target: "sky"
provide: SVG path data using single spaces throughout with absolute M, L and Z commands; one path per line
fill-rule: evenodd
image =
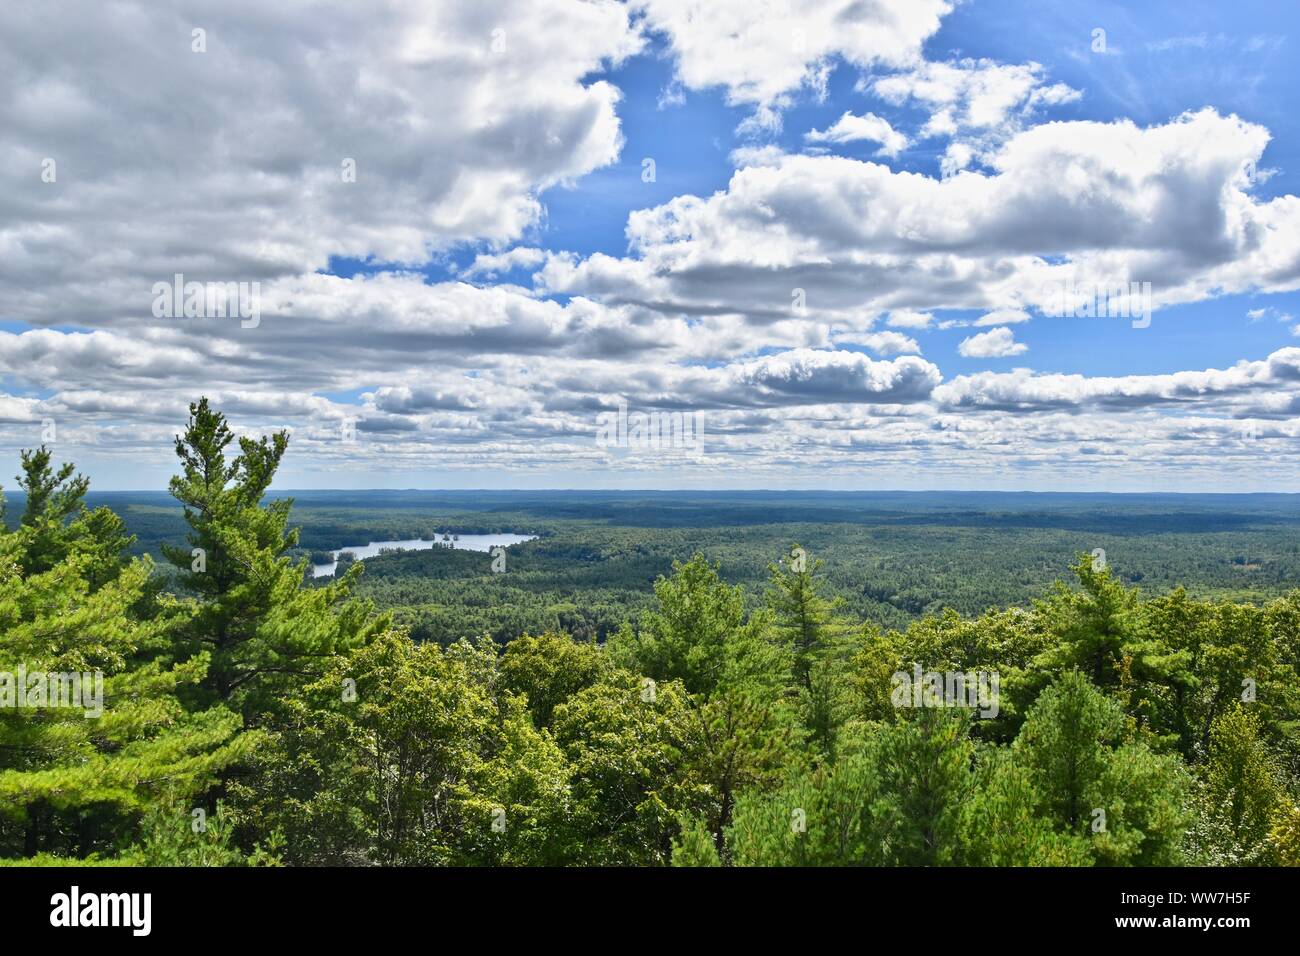
M 1037 0 L 358 0 L 49 2 L 0 9 L 0 477 L 16 474 L 19 449 L 47 444 L 104 490 L 165 488 L 189 404 L 204 394 L 248 437 L 291 432 L 277 488 L 738 488 L 1300 492 L 1300 119 L 1295 110 L 1300 2 L 1112 2 Z M 677 429 L 678 443 L 648 439 L 646 427 Z

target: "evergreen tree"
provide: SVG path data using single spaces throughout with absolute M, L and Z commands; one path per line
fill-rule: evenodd
M 1085 673 L 1094 685 L 1101 688 L 1112 688 L 1119 684 L 1124 660 L 1129 651 L 1130 638 L 1137 607 L 1137 595 L 1113 577 L 1109 566 L 1095 566 L 1091 555 L 1081 554 L 1072 569 L 1082 588 L 1075 592 L 1059 581 L 1048 599 L 1038 604 L 1037 610 L 1056 641 L 1044 651 L 1037 664 L 1044 673 L 1055 673 L 1075 668 Z
M 697 553 L 688 563 L 675 563 L 673 576 L 656 580 L 657 609 L 649 613 L 639 633 L 627 627 L 611 642 L 610 653 L 627 668 L 659 681 L 678 680 L 687 688 L 694 722 L 693 771 L 711 797 L 705 816 L 719 853 L 725 849 L 725 835 L 738 795 L 748 788 L 769 789 L 778 784 L 797 747 L 799 734 L 790 683 L 792 664 L 790 648 L 770 638 L 769 622 L 762 614 L 745 619 L 742 589 L 726 585 L 704 557 Z
M 766 600 L 777 642 L 789 648 L 793 663 L 792 681 L 798 690 L 801 719 L 812 744 L 830 760 L 834 760 L 836 734 L 847 716 L 849 705 L 845 692 L 845 676 L 852 653 L 846 629 L 835 616 L 842 600 L 828 600 L 823 594 L 822 560 L 812 558 L 796 543 L 790 550 L 790 561 L 769 565 L 769 583 Z
M 610 639 L 609 649 L 616 662 L 630 670 L 661 681 L 678 680 L 693 694 L 709 694 L 725 680 L 741 677 L 737 670 L 746 668 L 761 678 L 769 678 L 775 651 L 764 647 L 762 618 L 745 619 L 743 589 L 726 585 L 719 576 L 718 568 L 697 552 L 688 562 L 674 562 L 671 577 L 660 576 L 653 585 L 657 608 L 646 614 L 637 632 L 628 627 Z M 759 653 L 757 658 L 738 658 L 736 652 L 740 646 Z
M 1015 744 L 1020 760 L 1030 771 L 1048 812 L 1069 832 L 1084 832 L 1091 819 L 1092 806 L 1087 799 L 1087 791 L 1100 777 L 1106 765 L 1107 749 L 1119 743 L 1125 722 L 1118 705 L 1098 692 L 1079 671 L 1069 671 L 1042 694 L 1031 710 Z
M 83 501 L 90 481 L 75 472 L 75 466 L 68 462 L 56 469 L 52 465 L 52 454 L 44 445 L 35 450 L 25 450 L 20 453 L 22 475 L 16 477 L 19 488 L 25 493 L 26 501 L 20 524 L 31 531 L 22 558 L 24 572 L 38 574 L 49 570 L 62 561 L 75 549 L 86 559 L 84 574 L 92 590 L 113 579 L 125 564 L 125 552 L 136 540 L 125 534 L 123 521 L 106 506 L 90 511 Z M 5 512 L 0 501 L 0 517 Z
M 843 604 L 841 600 L 829 600 L 823 596 L 822 559 L 811 559 L 802 547 L 796 544 L 791 548 L 789 565 L 783 557 L 778 564 L 768 564 L 769 584 L 766 597 L 768 607 L 772 613 L 773 629 L 792 650 L 795 683 L 812 691 L 814 663 L 831 642 L 837 631 L 835 612 Z
M 973 783 L 971 771 L 974 747 L 969 738 L 970 712 L 964 708 L 927 708 L 914 710 L 907 719 L 889 727 L 881 736 L 878 768 L 881 778 L 880 786 L 892 816 L 890 863 L 894 865 L 950 865 L 957 861 L 961 806 L 970 794 Z
M 1118 704 L 1098 690 L 1078 671 L 1069 671 L 1046 690 L 1032 708 L 1013 746 L 1013 756 L 1027 771 L 1042 800 L 1040 809 L 1062 834 L 1085 838 L 1095 861 L 1105 865 L 1171 865 L 1181 860 L 1179 845 L 1189 820 L 1187 779 L 1176 757 L 1154 753 L 1143 740 L 1127 740 L 1130 729 Z
M 112 539 L 81 530 L 69 533 L 62 520 L 81 510 L 84 481 L 69 481 L 70 466 L 51 472 L 47 454 L 24 454 L 27 488 L 37 490 L 17 531 L 0 533 L 0 788 L 0 855 L 35 858 L 113 856 L 131 845 L 139 817 L 166 792 L 183 799 L 200 795 L 223 769 L 250 752 L 257 738 L 241 732 L 238 716 L 221 707 L 186 713 L 176 693 L 202 679 L 208 663 L 204 655 L 170 667 L 155 658 L 168 642 L 173 620 L 163 613 L 141 621 L 134 612 L 143 602 L 151 566 L 147 558 L 123 564 L 117 574 L 93 583 L 89 576 L 122 557 L 102 551 Z
M 179 570 L 183 585 L 195 597 L 180 647 L 182 654 L 210 653 L 212 664 L 204 685 L 212 699 L 234 702 L 250 718 L 290 689 L 308 682 L 324 671 L 331 658 L 385 630 L 389 618 L 375 616 L 369 603 L 348 599 L 361 569 L 358 565 L 323 587 L 303 587 L 308 562 L 293 560 L 287 553 L 298 543 L 298 531 L 288 528 L 291 498 L 262 503 L 289 443 L 283 431 L 265 439 L 239 438 L 238 453 L 228 461 L 225 453 L 235 438 L 223 415 L 210 407 L 206 397 L 191 405 L 186 432 L 175 441 L 183 472 L 170 481 L 171 492 L 183 505 L 190 531 L 187 548 L 164 544 L 163 552 Z
M 963 866 L 1086 866 L 1093 862 L 1086 842 L 1078 835 L 1056 832 L 1051 820 L 1038 811 L 1043 801 L 1028 770 L 1015 762 L 1005 748 L 992 747 L 979 754 L 976 780 L 971 797 L 962 807 L 960 814 L 958 858 Z
M 845 757 L 832 766 L 797 772 L 779 789 L 771 793 L 749 792 L 740 797 L 728 835 L 728 846 L 735 866 L 830 866 L 883 865 L 887 864 L 892 811 L 880 792 L 879 747 L 871 746 Z
M 720 867 L 722 864 L 715 845 L 713 836 L 702 822 L 687 819 L 683 823 L 680 837 L 674 841 L 670 863 L 675 867 Z

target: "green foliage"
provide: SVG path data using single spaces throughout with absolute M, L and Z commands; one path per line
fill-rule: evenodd
M 182 658 L 206 652 L 212 661 L 204 686 L 212 699 L 233 702 L 249 717 L 270 706 L 289 690 L 317 676 L 331 656 L 361 644 L 388 626 L 388 619 L 375 617 L 369 604 L 348 598 L 362 568 L 357 566 L 322 588 L 303 588 L 307 562 L 296 562 L 285 553 L 297 545 L 297 532 L 288 527 L 291 498 L 261 503 L 289 443 L 285 432 L 256 440 L 246 437 L 238 440 L 239 453 L 228 461 L 225 454 L 234 437 L 224 417 L 203 399 L 191 405 L 186 432 L 175 441 L 183 473 L 171 480 L 171 492 L 185 506 L 189 548 L 165 545 L 162 551 L 179 570 L 179 583 L 192 597 L 186 604 L 189 615 L 176 646 Z
M 639 632 L 626 628 L 610 640 L 610 653 L 619 664 L 662 681 L 679 680 L 690 693 L 708 695 L 722 685 L 742 683 L 752 679 L 770 682 L 778 672 L 779 652 L 776 646 L 766 647 L 763 618 L 745 619 L 743 590 L 723 584 L 717 569 L 699 552 L 685 563 L 674 562 L 672 577 L 660 577 L 653 586 L 658 607 L 645 615 Z
M 1042 694 L 1031 710 L 1014 746 L 1021 763 L 1028 768 L 1037 787 L 1044 796 L 1044 807 L 1059 824 L 1071 831 L 1081 831 L 1089 823 L 1094 805 L 1087 797 L 1090 789 L 1102 775 L 1110 749 L 1120 741 L 1124 728 L 1123 714 L 1117 704 L 1097 691 L 1079 671 L 1072 671 L 1065 674 Z
M 29 505 L 17 530 L 0 533 L 0 787 L 0 855 L 110 856 L 129 844 L 138 817 L 165 791 L 186 796 L 210 786 L 222 769 L 249 754 L 258 738 L 242 732 L 239 717 L 222 707 L 188 712 L 177 695 L 203 678 L 209 661 L 203 655 L 172 665 L 153 657 L 170 640 L 174 620 L 161 613 L 144 620 L 139 617 L 151 568 L 148 558 L 105 570 L 122 559 L 109 551 L 117 525 L 82 507 L 83 480 L 69 481 L 70 466 L 54 471 L 45 450 L 23 457 Z M 47 676 L 45 696 L 20 698 L 19 693 L 38 674 Z
M 788 650 L 792 657 L 792 682 L 797 692 L 800 718 L 811 746 L 826 759 L 834 760 L 838 733 L 852 710 L 845 679 L 853 651 L 848 627 L 835 616 L 843 601 L 824 597 L 823 560 L 810 560 L 805 550 L 796 544 L 791 548 L 789 565 L 783 557 L 779 564 L 769 565 L 769 584 L 766 601 L 776 642 Z
M 171 801 L 150 806 L 143 819 L 141 843 L 122 862 L 131 865 L 155 867 L 198 866 L 207 867 L 233 867 L 251 865 L 275 866 L 280 863 L 273 850 L 260 850 L 248 857 L 232 843 L 232 829 L 225 807 L 219 802 L 211 815 L 199 808 L 184 808 Z
M 698 718 L 683 687 L 674 681 L 648 684 L 628 671 L 620 671 L 580 690 L 556 707 L 550 729 L 570 769 L 571 810 L 567 862 L 595 865 L 632 865 L 665 864 L 669 859 L 680 815 L 704 806 L 710 793 L 694 773 L 690 758 L 697 748 Z
M 1300 806 L 1288 799 L 1279 803 L 1274 816 L 1274 822 L 1269 835 L 1269 839 L 1273 860 L 1277 865 L 1291 867 L 1300 867 Z
M 143 526 L 171 568 L 125 554 L 135 545 L 115 511 L 85 506 L 86 480 L 42 449 L 22 454 L 22 514 L 0 534 L 0 704 L 8 671 L 103 672 L 103 713 L 43 706 L 0 706 L 0 862 L 177 865 L 1129 866 L 1299 864 L 1300 594 L 1282 588 L 1300 549 L 1284 544 L 1269 561 L 1232 563 L 1233 576 L 1269 569 L 1269 590 L 1242 596 L 1188 556 L 1188 543 L 1237 533 L 1203 514 L 1137 517 L 1130 528 L 1168 565 L 1120 574 L 1084 556 L 1037 600 L 1082 528 L 1117 555 L 1130 539 L 1096 534 L 1095 503 L 1045 513 L 904 513 L 788 495 L 786 521 L 771 525 L 770 504 L 722 497 L 631 512 L 614 496 L 582 501 L 439 493 L 448 510 L 432 517 L 395 491 L 369 512 L 313 494 L 305 546 L 289 523 L 293 501 L 269 494 L 288 436 L 238 440 L 222 414 L 199 400 L 176 447 L 182 470 L 171 484 L 188 529 L 186 546 L 158 505 Z M 310 551 L 449 531 L 525 531 L 542 537 L 512 549 L 509 573 L 491 574 L 483 555 L 446 549 L 379 556 L 363 567 L 344 558 L 334 579 L 309 578 Z M 903 701 L 892 694 L 894 673 L 997 674 L 1001 693 L 988 713 L 956 701 Z M 813 559 L 799 546 L 774 565 L 770 556 L 794 535 L 834 561 Z M 1171 576 L 1216 583 L 1211 593 L 1159 588 Z M 194 809 L 212 810 L 195 830 Z
M 501 663 L 503 679 L 511 690 L 527 698 L 530 712 L 539 726 L 549 725 L 555 707 L 578 692 L 612 673 L 613 667 L 608 657 L 599 646 L 591 643 L 579 643 L 566 635 L 550 632 L 536 637 L 526 635 L 511 642 L 507 647 Z
M 1043 799 L 1028 769 L 1015 761 L 1006 749 L 992 748 L 981 752 L 970 799 L 961 807 L 956 858 L 965 866 L 1085 866 L 1092 863 L 1086 841 L 1078 835 L 1056 831 L 1050 819 L 1039 812 Z
M 670 864 L 677 867 L 720 867 L 722 864 L 715 845 L 713 836 L 701 822 L 687 822 L 683 827 L 680 838 L 674 842 Z
M 1211 726 L 1208 753 L 1202 772 L 1203 786 L 1198 794 L 1201 812 L 1207 823 L 1205 842 L 1211 859 L 1226 862 L 1255 865 L 1269 862 L 1274 850 L 1269 844 L 1270 832 L 1285 800 L 1278 761 L 1262 738 L 1260 720 L 1239 703 L 1216 719 Z
M 1067 672 L 1045 691 L 1032 708 L 1012 749 L 1015 759 L 1026 768 L 1041 798 L 1041 809 L 1062 833 L 1086 837 L 1096 862 L 1105 865 L 1170 865 L 1180 862 L 1179 844 L 1189 817 L 1184 809 L 1188 800 L 1186 776 L 1175 757 L 1153 753 L 1143 740 L 1126 740 L 1126 721 L 1118 704 L 1101 693 L 1078 671 Z
M 244 827 L 268 827 L 285 834 L 285 862 L 305 864 L 336 862 L 402 865 L 551 862 L 550 822 L 566 816 L 566 769 L 557 746 L 532 726 L 522 699 L 507 693 L 499 699 L 471 664 L 433 645 L 415 645 L 402 634 L 388 633 L 340 659 L 282 709 L 273 724 L 273 744 L 255 779 L 231 785 Z

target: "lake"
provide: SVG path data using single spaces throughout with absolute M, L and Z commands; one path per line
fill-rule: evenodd
M 332 576 L 337 568 L 337 558 L 341 552 L 351 552 L 359 560 L 377 556 L 383 549 L 408 550 L 427 550 L 436 547 L 450 547 L 454 549 L 487 552 L 498 546 L 507 546 L 536 539 L 535 535 L 504 534 L 461 534 L 452 540 L 444 541 L 441 536 L 434 540 L 413 539 L 401 540 L 373 541 L 365 545 L 348 546 L 332 551 L 335 560 L 331 563 L 313 565 L 313 577 Z

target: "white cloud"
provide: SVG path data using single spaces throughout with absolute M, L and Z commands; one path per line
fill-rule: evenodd
M 901 333 L 885 331 L 847 336 L 838 339 L 839 345 L 857 345 L 882 354 L 921 353 L 921 348 L 915 340 Z
M 924 329 L 930 326 L 933 321 L 933 316 L 926 312 L 920 312 L 908 309 L 897 309 L 890 312 L 886 324 L 896 328 Z
M 967 144 L 959 142 L 952 142 L 946 148 L 940 164 L 941 174 L 945 179 L 955 175 L 970 166 L 976 156 L 973 148 Z
M 941 378 L 938 368 L 919 358 L 909 356 L 887 361 L 875 361 L 857 352 L 797 350 L 762 358 L 725 371 L 726 381 L 737 390 L 732 401 L 746 404 L 763 398 L 778 404 L 809 402 L 911 402 L 925 400 Z
M 909 145 L 908 137 L 894 129 L 887 120 L 872 113 L 859 116 L 846 111 L 831 127 L 824 131 L 812 130 L 805 134 L 805 140 L 815 143 L 827 143 L 840 144 L 864 140 L 882 144 L 876 154 L 893 158 Z
M 1295 390 L 1300 381 L 1300 348 L 1283 348 L 1261 361 L 1242 361 L 1227 369 L 1211 369 L 1156 375 L 1112 376 L 1090 377 L 1076 374 L 1036 373 L 1024 368 L 1005 373 L 985 372 L 957 377 L 936 388 L 932 398 L 942 406 L 953 408 L 977 408 L 1026 412 L 1086 408 L 1121 410 L 1148 407 L 1238 400 L 1256 404 L 1261 393 L 1273 391 L 1287 393 L 1292 415 L 1297 414 Z
M 546 253 L 540 249 L 528 247 L 516 247 L 501 253 L 483 253 L 476 256 L 472 264 L 464 270 L 463 274 L 467 277 L 492 277 L 521 268 L 536 268 L 546 260 Z
M 951 139 L 940 162 L 943 177 L 951 177 L 976 162 L 990 163 L 1003 143 L 1022 129 L 1043 109 L 1077 101 L 1083 94 L 1063 83 L 1047 83 L 1040 63 L 1004 64 L 987 59 L 965 59 L 951 62 L 922 62 L 903 72 L 860 81 L 859 88 L 870 91 L 893 105 L 916 104 L 930 111 L 929 118 L 918 134 L 922 138 L 942 137 Z
M 1260 126 L 1205 110 L 1145 129 L 1128 122 L 1055 122 L 1013 135 L 992 160 L 992 171 L 939 179 L 839 156 L 785 155 L 735 172 L 726 188 L 706 198 L 686 195 L 628 216 L 629 258 L 602 255 L 549 263 L 541 274 L 544 289 L 651 305 L 669 312 L 705 315 L 725 311 L 747 314 L 760 325 L 787 308 L 793 288 L 806 290 L 809 310 L 830 319 L 868 310 L 920 313 L 941 309 L 1047 308 L 1053 283 L 1151 282 L 1156 308 L 1233 293 L 1287 291 L 1300 288 L 1300 198 L 1289 195 L 1259 201 L 1249 191 L 1245 171 L 1263 152 L 1270 134 Z
M 931 118 L 921 133 L 925 136 L 952 136 L 964 131 L 979 132 L 1007 131 L 1038 108 L 1076 101 L 1082 94 L 1064 84 L 1047 84 L 1040 63 L 1003 64 L 987 59 L 967 59 L 948 63 L 923 61 L 906 72 L 875 78 L 867 83 L 868 88 L 894 106 L 914 101 L 932 110 Z
M 799 89 L 823 89 L 832 59 L 838 57 L 857 67 L 904 66 L 919 61 L 922 43 L 937 31 L 942 17 L 953 9 L 950 0 L 803 0 L 797 3 L 772 0 L 633 0 L 634 8 L 643 12 L 649 28 L 666 36 L 676 64 L 677 80 L 691 91 L 722 86 L 730 103 L 756 108 L 759 126 L 779 123 L 779 113 Z
M 962 356 L 970 358 L 1003 358 L 1025 353 L 1029 346 L 1015 341 L 1013 331 L 1006 327 L 999 327 L 964 339 L 959 343 L 958 351 Z
M 777 166 L 787 154 L 781 147 L 769 144 L 759 146 L 748 145 L 739 147 L 731 151 L 729 157 L 733 165 L 737 168 L 752 166 Z
M 202 9 L 130 0 L 107 4 L 52 0 L 39 6 L 0 5 L 0 58 L 7 78 L 0 90 L 0 200 L 8 210 L 0 227 L 0 293 L 11 317 L 33 322 L 107 320 L 148 311 L 150 285 L 179 271 L 199 281 L 258 280 L 323 270 L 334 256 L 423 264 L 433 252 L 467 239 L 506 243 L 540 220 L 539 191 L 615 161 L 623 141 L 616 109 L 621 93 L 598 74 L 641 48 L 643 42 L 625 6 L 612 0 L 505 0 L 492 6 L 401 0 L 358 0 L 325 14 L 313 3 L 266 4 L 237 0 Z M 192 52 L 191 30 L 206 29 L 206 52 Z M 46 158 L 54 160 L 55 182 L 40 180 Z
M 38 444 L 44 419 L 57 421 L 60 452 L 86 466 L 117 456 L 144 486 L 170 471 L 170 440 L 196 395 L 208 393 L 243 431 L 292 426 L 296 473 L 428 483 L 431 469 L 562 474 L 665 466 L 613 457 L 593 443 L 596 415 L 622 401 L 637 409 L 708 411 L 710 454 L 700 466 L 706 484 L 790 473 L 913 481 L 921 471 L 967 485 L 985 476 L 1121 474 L 1134 482 L 1171 466 L 1217 478 L 1230 470 L 1293 485 L 1300 445 L 1300 348 L 1220 369 L 1118 377 L 984 371 L 947 380 L 906 330 L 987 327 L 961 344 L 962 355 L 993 359 L 1024 352 L 1010 330 L 1040 308 L 1049 281 L 1151 281 L 1157 305 L 1300 288 L 1300 198 L 1258 190 L 1268 129 L 1209 109 L 1144 129 L 1125 121 L 1027 124 L 1078 95 L 1030 65 L 924 64 L 920 49 L 951 4 L 827 0 L 794 7 L 678 0 L 640 0 L 644 23 L 618 2 L 513 1 L 492 5 L 361 0 L 322 18 L 314 5 L 232 1 L 204 13 L 209 52 L 190 53 L 188 5 L 158 11 L 138 0 L 92 5 L 57 0 L 40 8 L 0 7 L 0 150 L 0 300 L 17 328 L 0 334 L 0 450 Z M 678 73 L 661 104 L 710 86 L 771 124 L 801 91 L 818 93 L 838 60 L 886 75 L 880 93 L 927 111 L 926 133 L 948 137 L 939 178 L 857 160 L 750 143 L 731 152 L 737 170 L 725 186 L 630 214 L 627 253 L 580 255 L 545 246 L 544 189 L 573 184 L 619 157 L 621 93 L 601 74 L 642 46 L 642 28 L 662 32 Z M 261 281 L 261 324 L 152 318 L 151 285 L 179 271 L 196 280 L 231 278 Z M 859 105 L 808 143 L 872 142 L 896 156 L 907 134 Z M 1243 420 L 1259 425 L 1265 454 L 1246 459 L 1238 437 Z M 323 272 L 340 258 L 361 262 L 351 277 Z M 58 181 L 39 183 L 40 161 L 57 158 Z M 359 443 L 342 445 L 339 424 L 356 418 Z M 973 310 L 978 320 L 936 320 L 947 309 Z M 345 157 L 357 159 L 356 183 L 338 177 Z M 1291 325 L 1289 312 L 1269 306 L 1258 315 Z

